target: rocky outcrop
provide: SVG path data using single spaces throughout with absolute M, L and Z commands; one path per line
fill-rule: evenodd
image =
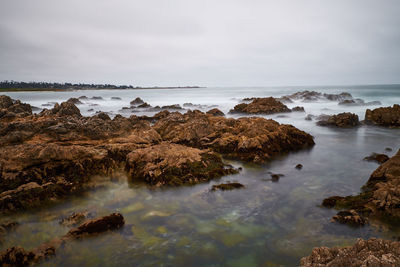
M 364 158 L 364 160 L 369 161 L 374 161 L 380 164 L 381 164 L 387 161 L 388 159 L 389 161 L 389 157 L 388 156 L 384 154 L 373 153 L 369 156 Z
M 356 212 L 361 218 L 360 222 L 364 222 L 366 217 L 372 216 L 377 219 L 382 218 L 396 220 L 400 219 L 400 149 L 397 154 L 381 165 L 373 172 L 368 181 L 364 186 L 362 191 L 359 195 L 343 197 L 335 196 L 328 198 L 323 201 L 322 205 L 329 208 L 341 209 L 353 213 Z
M 0 122 L 3 121 L 5 122 L 20 118 L 26 117 L 32 115 L 32 107 L 28 104 L 22 103 L 18 100 L 14 100 L 9 97 L 4 95 L 0 95 Z
M 226 183 L 217 185 L 213 185 L 211 189 L 211 191 L 219 191 L 217 190 L 225 191 L 229 190 L 240 189 L 246 187 L 243 184 L 235 182 L 231 183 Z
M 346 247 L 336 247 L 332 248 L 324 247 L 314 248 L 312 251 L 310 256 L 302 258 L 300 262 L 300 267 L 333 266 L 347 266 L 351 267 L 362 266 L 400 266 L 400 242 L 372 238 L 368 240 L 358 239 L 356 243 L 352 246 Z
M 279 124 L 277 121 L 256 117 L 235 119 L 208 115 L 198 111 L 188 111 L 187 113 L 181 114 L 177 112 L 171 113 L 167 116 L 160 119 L 155 123 L 153 127 L 160 135 L 163 140 L 194 147 L 201 148 L 207 148 L 224 155 L 225 157 L 261 163 L 272 159 L 273 157 L 301 149 L 312 147 L 314 143 L 312 136 L 290 125 Z
M 269 114 L 280 113 L 291 112 L 291 110 L 285 105 L 279 101 L 272 97 L 267 97 L 269 98 L 255 98 L 252 102 L 248 104 L 246 103 L 242 103 L 235 106 L 230 112 L 231 113 L 257 114 Z
M 136 98 L 129 103 L 132 105 L 136 106 L 146 103 L 139 97 Z
M 185 114 L 163 111 L 152 117 L 134 116 L 127 118 L 117 115 L 112 119 L 105 113 L 99 113 L 91 117 L 85 117 L 81 115 L 78 108 L 71 102 L 64 102 L 49 110 L 45 110 L 39 114 L 33 114 L 0 121 L 0 212 L 7 212 L 34 207 L 41 204 L 55 201 L 68 195 L 95 187 L 91 177 L 98 175 L 107 176 L 111 179 L 127 172 L 141 174 L 137 178 L 154 185 L 189 184 L 204 181 L 234 172 L 223 164 L 219 154 L 229 157 L 247 161 L 264 162 L 288 152 L 310 147 L 314 144 L 312 136 L 289 125 L 282 125 L 274 121 L 261 118 L 252 118 L 230 119 L 220 116 L 215 116 L 198 111 L 190 111 Z M 154 151 L 164 158 L 181 156 L 188 161 L 178 165 L 174 162 L 166 160 L 167 164 L 162 167 L 162 175 L 153 173 L 145 168 L 161 167 L 158 156 L 142 161 L 140 154 Z M 17 102 L 3 97 L 2 106 L 12 107 Z
M 165 143 L 136 150 L 127 155 L 127 169 L 130 178 L 134 181 L 144 181 L 149 184 L 158 186 L 163 185 L 171 185 L 194 184 L 201 182 L 208 181 L 214 178 L 218 178 L 224 175 L 236 173 L 236 170 L 227 166 L 222 162 L 222 158 L 216 153 L 205 150 L 201 150 L 196 148 L 192 148 L 176 144 Z
M 340 113 L 340 114 L 329 116 L 317 122 L 317 125 L 322 126 L 330 126 L 343 128 L 347 128 L 354 127 L 359 125 L 359 120 L 358 115 L 351 113 Z
M 394 107 L 385 107 L 379 108 L 372 110 L 368 109 L 366 110 L 365 119 L 365 123 L 370 124 L 387 127 L 400 127 L 400 105 L 396 104 L 392 106 Z
M 72 229 L 65 235 L 60 238 L 56 238 L 39 246 L 31 251 L 28 251 L 18 246 L 12 247 L 0 253 L 0 262 L 1 266 L 30 266 L 38 263 L 41 261 L 54 255 L 57 249 L 67 242 L 85 237 L 99 234 L 104 232 L 121 228 L 125 223 L 122 215 L 118 213 L 114 213 L 107 216 L 91 220 L 83 224 L 76 228 Z
M 209 114 L 215 116 L 225 116 L 225 114 L 220 110 L 216 108 L 212 109 L 206 112 L 206 114 Z
M 305 112 L 305 111 L 304 107 L 298 106 L 295 107 L 290 110 L 293 112 Z
M 349 93 L 345 92 L 338 94 L 329 94 L 312 91 L 304 90 L 306 91 L 302 91 L 294 93 L 293 94 L 284 96 L 278 99 L 286 102 L 294 100 L 300 100 L 304 102 L 314 102 L 319 100 L 332 101 L 342 101 L 346 100 L 353 99 L 352 95 Z
M 346 99 L 348 100 L 344 100 L 340 102 L 339 101 L 339 105 L 348 106 L 367 106 L 376 105 L 380 105 L 383 104 L 379 101 L 377 101 L 365 102 L 364 100 L 360 99 Z

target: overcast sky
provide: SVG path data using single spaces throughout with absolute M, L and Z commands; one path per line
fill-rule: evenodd
M 190 85 L 217 86 L 314 85 L 400 83 L 400 0 L 278 0 L 274 1 L 258 0 L 96 0 L 70 0 L 66 1 L 44 0 L 0 0 L 0 80 L 77 82 L 127 84 L 142 86 L 167 86 Z

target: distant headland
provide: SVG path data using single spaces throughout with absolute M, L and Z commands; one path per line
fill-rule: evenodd
M 27 82 L 7 81 L 8 80 L 0 82 L 0 91 L 55 91 L 61 91 L 84 90 L 93 90 L 116 89 L 176 89 L 203 88 L 198 86 L 186 86 L 162 87 L 158 86 L 150 87 L 143 87 L 128 85 L 97 84 L 75 83 L 61 83 L 39 82 Z

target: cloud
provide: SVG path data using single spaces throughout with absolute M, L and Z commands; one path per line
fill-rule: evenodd
M 207 86 L 286 85 L 394 83 L 399 82 L 400 66 L 400 15 L 400 2 L 395 0 L 347 0 L 328 1 L 306 0 L 291 1 L 285 0 L 267 1 L 221 0 L 217 1 L 163 0 L 136 1 L 120 0 L 111 1 L 99 0 L 76 1 L 28 0 L 1 0 L 0 8 L 0 79 L 86 82 L 143 85 L 203 85 Z

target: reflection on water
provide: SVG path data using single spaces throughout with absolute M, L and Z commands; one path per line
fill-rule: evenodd
M 383 150 L 387 147 L 393 148 L 392 156 L 399 148 L 400 130 L 374 127 L 363 127 L 351 129 L 334 129 L 315 126 L 315 122 L 304 121 L 305 113 L 292 113 L 286 118 L 276 118 L 280 122 L 293 124 L 315 136 L 316 145 L 310 150 L 289 154 L 262 166 L 256 166 L 240 162 L 230 162 L 236 166 L 243 166 L 243 171 L 239 174 L 225 177 L 212 182 L 189 187 L 152 190 L 143 185 L 126 182 L 114 183 L 109 182 L 105 188 L 67 199 L 56 205 L 11 216 L 22 224 L 15 231 L 9 234 L 0 246 L 1 250 L 16 244 L 29 249 L 53 238 L 65 234 L 69 229 L 58 224 L 60 218 L 76 211 L 89 210 L 99 216 L 118 211 L 124 215 L 126 223 L 122 230 L 70 243 L 57 252 L 57 256 L 42 264 L 46 266 L 102 265 L 113 266 L 130 265 L 146 266 L 297 266 L 301 257 L 309 254 L 314 246 L 339 246 L 352 244 L 357 237 L 382 237 L 392 239 L 400 235 L 399 229 L 389 228 L 381 229 L 369 226 L 359 229 L 331 223 L 330 218 L 336 211 L 318 207 L 323 198 L 334 195 L 356 194 L 378 164 L 361 160 L 372 152 L 389 153 Z M 182 91 L 170 93 L 180 95 L 174 99 L 156 99 L 157 93 L 166 94 L 161 90 L 144 92 L 128 91 L 129 96 L 124 97 L 126 92 L 104 91 L 63 93 L 63 99 L 56 93 L 45 92 L 46 98 L 39 99 L 38 93 L 24 93 L 24 100 L 30 103 L 65 100 L 71 96 L 88 95 L 100 95 L 104 97 L 119 96 L 128 102 L 138 95 L 152 105 L 189 102 L 197 104 L 217 104 L 226 111 L 238 102 L 232 97 L 281 95 L 280 91 L 269 91 L 258 89 L 231 91 L 221 88 L 222 92 L 212 92 L 204 98 L 198 91 L 191 91 L 185 96 Z M 310 110 L 317 115 L 327 111 L 321 110 L 328 107 L 335 113 L 343 109 L 363 114 L 366 107 L 339 108 L 336 103 L 305 104 L 307 114 Z M 245 185 L 245 189 L 222 192 L 210 192 L 211 185 L 227 181 L 237 181 Z M 385 105 L 400 95 L 388 99 L 375 94 L 368 98 L 370 91 L 363 95 L 361 90 L 355 90 L 350 93 L 368 100 L 381 100 Z M 271 182 L 269 172 L 285 174 L 278 182 Z M 303 170 L 293 168 L 299 163 L 303 164 Z M 109 108 L 115 113 L 117 109 L 112 103 Z M 22 98 L 20 93 L 14 93 L 13 98 Z

